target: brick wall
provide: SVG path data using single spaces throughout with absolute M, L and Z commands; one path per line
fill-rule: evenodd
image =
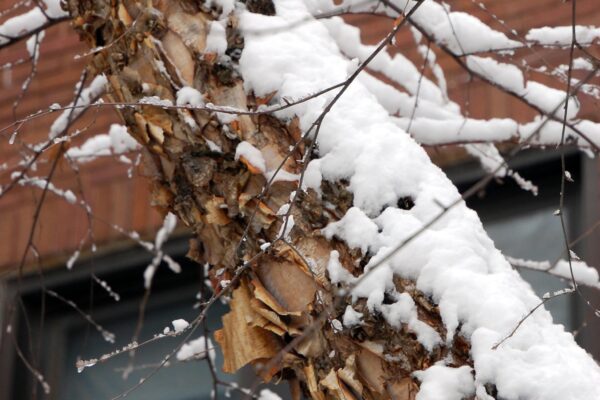
M 150 207 L 147 184 L 143 179 L 135 177 L 130 180 L 127 176 L 128 166 L 111 158 L 104 158 L 82 166 L 77 177 L 66 161 L 59 162 L 53 183 L 60 189 L 70 189 L 79 197 L 84 196 L 93 211 L 94 217 L 91 225 L 94 238 L 100 248 L 109 243 L 116 245 L 124 240 L 124 236 L 111 228 L 109 224 L 115 224 L 127 229 L 150 234 L 161 221 L 159 214 Z M 84 53 L 85 48 L 66 22 L 48 30 L 42 43 L 40 61 L 36 77 L 28 92 L 17 108 L 17 119 L 29 115 L 56 102 L 65 105 L 72 100 L 75 86 L 87 59 L 75 60 L 75 55 Z M 90 225 L 87 214 L 81 207 L 69 204 L 62 198 L 49 194 L 44 203 L 34 238 L 36 247 L 46 264 L 53 264 L 68 257 L 86 234 Z M 30 230 L 35 208 L 42 191 L 37 189 L 19 187 L 0 199 L 0 269 L 17 263 L 22 256 Z M 30 72 L 30 64 L 25 64 L 11 70 L 0 71 L 0 128 L 12 123 L 12 103 L 21 91 L 21 85 Z M 119 117 L 115 111 L 107 107 L 91 111 L 72 128 L 86 130 L 72 142 L 73 146 L 80 144 L 86 139 L 97 133 L 107 132 L 111 123 L 119 123 Z M 33 119 L 19 130 L 18 141 L 34 143 L 47 137 L 50 125 L 57 115 Z M 0 162 L 13 166 L 18 160 L 19 144 L 9 145 L 7 139 L 8 130 L 0 139 Z M 0 65 L 27 56 L 24 43 L 0 51 Z M 48 171 L 48 162 L 40 164 L 40 169 L 29 175 L 44 176 Z M 0 175 L 0 184 L 6 184 L 10 178 L 10 172 L 2 171 Z

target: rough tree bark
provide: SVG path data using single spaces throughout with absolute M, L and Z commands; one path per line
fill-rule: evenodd
M 326 273 L 331 251 L 336 249 L 343 267 L 357 277 L 370 257 L 336 239 L 327 240 L 320 232 L 327 224 L 340 219 L 352 205 L 352 195 L 345 182 L 323 182 L 321 199 L 312 190 L 296 192 L 292 213 L 294 224 L 285 240 L 277 240 L 285 219 L 276 213 L 297 189 L 298 181 L 275 181 L 264 196 L 260 195 L 267 182 L 258 167 L 243 157 L 235 158 L 236 146 L 245 140 L 261 151 L 270 170 L 284 161 L 283 171 L 299 175 L 308 142 L 304 142 L 286 159 L 289 149 L 302 137 L 297 120 L 281 120 L 269 115 L 244 115 L 227 120 L 207 111 L 165 109 L 151 104 L 131 107 L 121 107 L 119 111 L 131 134 L 142 144 L 145 158 L 144 171 L 151 183 L 154 205 L 165 212 L 172 211 L 195 233 L 190 245 L 189 257 L 198 262 L 210 264 L 210 276 L 215 290 L 219 291 L 235 276 L 243 262 L 252 261 L 232 284 L 231 311 L 223 318 L 224 328 L 215 335 L 225 355 L 223 370 L 232 372 L 247 364 L 254 364 L 264 381 L 282 378 L 289 380 L 294 398 L 305 395 L 315 399 L 414 399 L 419 389 L 418 381 L 410 375 L 452 355 L 453 366 L 471 365 L 468 341 L 458 335 L 451 345 L 438 346 L 431 352 L 425 349 L 405 324 L 399 329 L 392 327 L 377 313 L 369 313 L 363 298 L 353 307 L 364 314 L 364 324 L 350 329 L 336 330 L 351 296 L 341 295 Z M 124 103 L 138 103 L 143 97 L 154 96 L 175 102 L 177 89 L 188 85 L 200 91 L 206 100 L 218 105 L 250 110 L 270 100 L 246 93 L 236 64 L 245 47 L 234 16 L 229 16 L 226 35 L 229 63 L 205 50 L 209 22 L 219 17 L 221 9 L 207 8 L 194 1 L 114 1 L 68 0 L 68 7 L 76 29 L 91 48 L 106 46 L 92 57 L 89 67 L 94 74 L 105 74 L 110 82 L 110 99 Z M 417 306 L 419 319 L 435 329 L 443 340 L 446 333 L 436 305 L 415 287 L 414 282 L 396 277 L 394 282 L 398 292 L 410 294 Z M 248 1 L 246 5 L 250 11 L 269 14 L 275 9 L 271 1 Z M 273 244 L 257 258 L 264 243 Z M 292 349 L 284 354 L 280 351 L 291 343 Z M 411 207 L 409 199 L 398 207 Z M 247 237 L 241 241 L 249 223 Z M 223 151 L 215 151 L 214 143 Z

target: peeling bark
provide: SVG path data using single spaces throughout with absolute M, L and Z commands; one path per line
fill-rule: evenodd
M 346 182 L 323 182 L 321 199 L 313 191 L 299 192 L 296 181 L 275 181 L 266 195 L 260 196 L 267 181 L 258 167 L 242 156 L 236 161 L 234 155 L 238 143 L 245 140 L 261 151 L 269 169 L 274 169 L 285 160 L 282 170 L 290 174 L 300 174 L 302 167 L 300 162 L 309 143 L 302 143 L 287 160 L 288 150 L 302 137 L 296 119 L 281 120 L 269 115 L 238 116 L 225 122 L 207 111 L 174 110 L 146 104 L 118 109 L 130 132 L 144 147 L 144 173 L 150 181 L 154 205 L 164 212 L 173 211 L 194 233 L 189 254 L 194 261 L 211 264 L 210 279 L 218 292 L 235 274 L 241 264 L 255 258 L 264 243 L 273 243 L 266 252 L 253 262 L 233 288 L 230 312 L 223 319 L 223 329 L 215 334 L 225 356 L 224 371 L 232 372 L 247 364 L 254 364 L 264 381 L 279 377 L 290 380 L 294 397 L 298 398 L 301 392 L 313 399 L 386 399 L 413 400 L 418 392 L 418 381 L 410 374 L 451 356 L 451 366 L 470 365 L 469 342 L 458 336 L 449 344 L 426 351 L 406 325 L 392 327 L 378 313 L 370 313 L 362 299 L 353 306 L 365 316 L 363 325 L 336 331 L 331 321 L 341 318 L 351 300 L 349 296 L 337 301 L 339 290 L 327 277 L 327 266 L 331 252 L 338 251 L 341 264 L 357 277 L 370 257 L 336 239 L 327 240 L 320 232 L 328 223 L 339 220 L 353 204 Z M 89 67 L 94 74 L 106 74 L 111 86 L 110 100 L 135 104 L 145 97 L 154 96 L 174 102 L 178 88 L 191 85 L 213 104 L 251 110 L 269 100 L 245 93 L 237 64 L 244 42 L 238 31 L 235 16 L 228 16 L 226 58 L 205 51 L 209 22 L 219 17 L 221 10 L 207 7 L 186 0 L 144 2 L 132 0 L 112 1 L 68 0 L 68 7 L 76 29 L 91 48 L 107 46 L 94 55 Z M 419 319 L 433 328 L 445 340 L 445 330 L 436 305 L 408 280 L 395 278 L 396 291 L 410 294 L 417 306 Z M 277 240 L 284 220 L 277 212 L 297 189 L 292 212 L 294 223 L 286 241 Z M 314 324 L 320 324 L 268 369 L 262 368 L 279 355 L 281 350 Z M 245 2 L 250 11 L 271 14 L 275 9 L 270 0 L 249 1 Z M 402 199 L 401 207 L 411 208 L 411 199 Z M 248 236 L 241 240 L 249 223 Z M 327 320 L 318 317 L 327 312 Z M 214 151 L 214 144 L 223 151 Z

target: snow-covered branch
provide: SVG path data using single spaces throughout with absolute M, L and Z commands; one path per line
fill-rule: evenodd
M 400 53 L 392 56 L 383 52 L 369 66 L 369 70 L 384 74 L 393 82 L 403 87 L 409 93 L 404 93 L 391 85 L 368 75 L 360 77 L 392 115 L 398 115 L 397 124 L 423 144 L 432 145 L 511 142 L 518 143 L 527 140 L 529 144 L 542 146 L 557 145 L 561 142 L 562 122 L 560 112 L 565 96 L 564 92 L 533 81 L 524 82 L 524 76 L 519 68 L 511 64 L 500 63 L 489 57 L 467 56 L 466 62 L 460 61 L 461 65 L 471 73 L 519 99 L 538 111 L 543 116 L 523 125 L 509 118 L 500 119 L 476 120 L 462 115 L 458 105 L 446 99 L 443 91 L 426 77 L 421 77 L 416 67 Z M 572 98 L 567 124 L 566 142 L 585 149 L 597 150 L 600 146 L 600 124 L 591 121 L 577 119 L 579 108 L 575 94 Z M 343 52 L 350 57 L 363 61 L 373 51 L 373 46 L 363 45 L 360 41 L 360 31 L 339 18 L 323 21 Z M 535 137 L 528 138 L 544 119 L 550 119 Z M 495 34 L 484 35 L 486 46 L 492 45 Z M 586 81 L 593 77 L 598 69 L 593 69 Z M 440 45 L 449 51 L 445 44 Z M 415 17 L 413 23 L 420 20 Z M 582 87 L 581 81 L 577 88 Z
M 82 88 L 76 88 L 76 95 L 74 101 L 68 105 L 58 118 L 56 118 L 50 128 L 50 131 L 48 135 L 51 140 L 56 138 L 63 134 L 69 125 L 81 115 L 90 105 L 98 100 L 105 93 L 107 81 L 106 77 L 102 75 L 98 75 L 93 80 L 88 87 Z
M 61 7 L 60 0 L 46 0 L 38 2 L 37 6 L 26 12 L 10 18 L 0 24 L 0 50 L 3 48 L 42 32 L 46 29 L 56 24 L 69 19 L 68 15 Z
M 568 260 L 560 260 L 553 264 L 548 261 L 537 261 L 520 259 L 520 258 L 507 257 L 507 259 L 514 267 L 547 273 L 548 274 L 567 281 L 571 281 L 574 276 L 577 285 L 582 285 L 600 289 L 600 283 L 598 271 L 583 261 L 577 258 L 573 258 L 570 266 Z M 571 274 L 572 269 L 573 277 Z
M 90 162 L 98 157 L 112 155 L 121 155 L 134 150 L 139 149 L 139 144 L 127 132 L 127 128 L 121 125 L 116 124 L 112 124 L 107 134 L 99 134 L 87 139 L 85 143 L 78 147 L 72 147 L 66 152 L 66 156 L 80 164 Z

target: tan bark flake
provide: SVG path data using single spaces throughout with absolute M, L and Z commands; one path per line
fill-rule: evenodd
M 264 329 L 252 326 L 248 322 L 248 317 L 255 314 L 250 304 L 251 295 L 245 284 L 241 284 L 233 293 L 233 297 L 230 303 L 230 312 L 223 317 L 223 328 L 215 333 L 215 338 L 221 347 L 224 355 L 223 372 L 232 373 L 246 365 L 261 360 L 269 359 L 277 354 L 281 348 L 281 343 L 275 334 Z

